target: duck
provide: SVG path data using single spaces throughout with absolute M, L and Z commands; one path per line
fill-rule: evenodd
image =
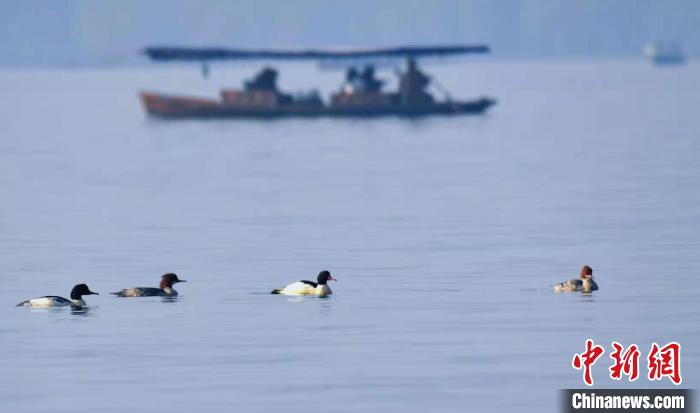
M 558 284 L 554 286 L 554 292 L 579 292 L 589 293 L 599 289 L 598 285 L 593 278 L 593 269 L 587 265 L 584 265 L 581 270 L 579 279 L 572 279 Z
M 17 304 L 17 306 L 32 307 L 49 307 L 70 306 L 76 308 L 78 308 L 86 306 L 86 302 L 81 298 L 86 295 L 99 295 L 99 293 L 91 291 L 86 284 L 77 284 L 72 288 L 70 295 L 70 299 L 58 296 L 45 296 L 32 299 Z
M 310 295 L 322 297 L 332 294 L 332 291 L 327 284 L 328 281 L 338 281 L 331 274 L 329 271 L 324 270 L 319 273 L 317 277 L 317 282 L 307 281 L 309 280 L 303 280 L 290 284 L 283 288 L 271 290 L 271 294 L 276 294 L 296 296 L 301 295 Z
M 138 287 L 121 289 L 121 291 L 109 293 L 121 297 L 148 297 L 152 296 L 171 297 L 179 296 L 176 290 L 172 288 L 174 284 L 187 281 L 185 280 L 179 279 L 175 273 L 167 273 L 161 276 L 160 286 L 159 288 L 147 287 Z

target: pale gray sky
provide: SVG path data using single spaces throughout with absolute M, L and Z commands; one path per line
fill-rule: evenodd
M 136 52 L 142 47 L 153 44 L 173 45 L 260 46 L 384 46 L 435 42 L 464 43 L 483 42 L 492 45 L 495 57 L 639 57 L 642 46 L 652 40 L 679 39 L 689 54 L 700 55 L 700 2 L 689 0 L 455 0 L 422 1 L 354 0 L 345 2 L 314 0 L 281 1 L 269 0 L 240 1 L 219 0 L 0 0 L 0 65 L 119 65 L 143 62 Z

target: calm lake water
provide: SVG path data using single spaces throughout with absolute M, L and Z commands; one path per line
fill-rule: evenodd
M 700 253 L 700 115 L 700 64 L 659 70 L 643 62 L 551 62 L 479 62 L 426 67 L 459 97 L 492 96 L 500 101 L 487 116 L 406 120 L 159 121 L 146 118 L 135 95 L 140 88 L 214 96 L 221 85 L 237 86 L 256 66 L 215 66 L 210 81 L 201 80 L 196 68 L 163 66 L 135 69 L 1 71 L 0 76 L 0 272 L 0 410 L 5 412 L 244 411 L 333 412 L 378 411 L 426 412 L 557 411 L 558 389 L 583 387 L 581 376 L 569 363 L 590 337 L 608 351 L 592 371 L 598 387 L 626 387 L 606 379 L 611 340 L 640 345 L 643 365 L 652 341 L 682 343 L 683 388 L 695 388 L 700 380 Z M 73 285 L 82 281 L 103 295 L 87 297 L 89 310 L 75 314 L 68 309 L 34 310 L 12 307 L 22 300 L 46 294 L 68 295 Z M 295 280 L 313 278 L 324 268 L 339 278 L 327 299 L 274 297 L 266 293 Z M 133 286 L 156 286 L 162 273 L 173 271 L 190 282 L 178 285 L 179 299 L 118 299 L 106 293 Z M 295 91 L 319 83 L 327 93 L 338 84 L 342 72 L 318 72 L 311 65 L 282 66 L 281 86 Z M 577 275 L 581 265 L 590 264 L 602 289 L 591 295 L 554 295 L 552 284 Z M 668 379 L 653 384 L 643 376 L 634 387 L 673 387 Z

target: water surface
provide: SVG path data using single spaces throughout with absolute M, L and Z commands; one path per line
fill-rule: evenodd
M 231 408 L 241 411 L 402 411 L 406 412 L 555 411 L 559 388 L 582 387 L 581 375 L 570 367 L 571 356 L 591 337 L 608 349 L 612 340 L 640 345 L 644 358 L 651 342 L 679 341 L 683 346 L 683 387 L 697 387 L 700 364 L 697 297 L 700 292 L 700 198 L 698 65 L 660 71 L 641 62 L 495 62 L 429 68 L 457 96 L 491 95 L 500 101 L 487 116 L 406 120 L 160 121 L 145 118 L 135 94 L 141 88 L 213 95 L 221 85 L 236 85 L 256 67 L 216 67 L 209 83 L 199 78 L 196 68 L 168 68 L 0 72 L 0 339 L 0 405 L 3 411 L 41 412 L 200 411 Z M 12 307 L 22 300 L 45 294 L 65 295 L 80 281 L 103 295 L 88 297 L 88 311 L 34 310 Z M 302 278 L 312 278 L 324 268 L 339 278 L 329 299 L 272 297 L 268 290 Z M 177 300 L 116 298 L 105 293 L 133 286 L 156 286 L 160 275 L 171 270 L 187 280 Z M 317 73 L 309 67 L 290 65 L 282 71 L 281 85 L 294 90 L 319 84 L 327 91 L 334 87 L 341 73 Z M 582 264 L 591 264 L 602 290 L 591 295 L 554 295 L 550 286 L 577 273 Z M 607 359 L 593 370 L 597 386 L 620 386 L 606 379 Z M 643 377 L 634 386 L 652 387 Z

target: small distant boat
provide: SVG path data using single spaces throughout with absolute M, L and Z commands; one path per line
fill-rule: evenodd
M 644 54 L 656 65 L 666 66 L 671 65 L 680 65 L 685 64 L 686 58 L 679 43 L 675 42 L 659 42 L 647 45 L 644 49 Z

